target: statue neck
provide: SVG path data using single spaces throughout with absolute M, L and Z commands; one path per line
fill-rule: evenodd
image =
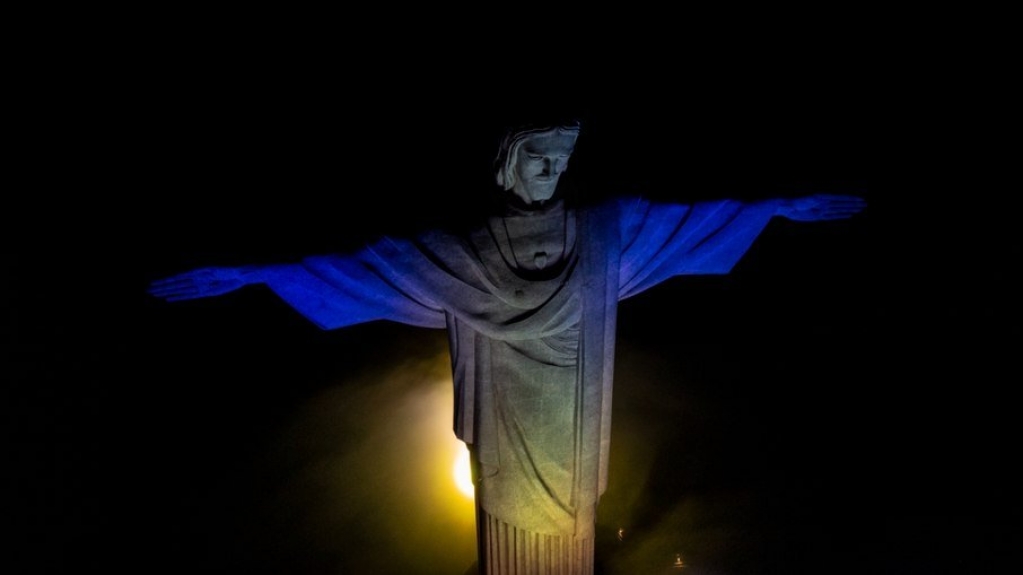
M 529 203 L 509 191 L 506 194 L 505 202 L 502 214 L 510 216 L 517 216 L 540 215 L 563 209 L 564 201 L 557 195 L 548 200 Z

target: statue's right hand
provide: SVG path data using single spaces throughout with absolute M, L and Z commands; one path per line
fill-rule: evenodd
M 244 279 L 241 268 L 225 267 L 207 267 L 196 269 L 169 277 L 155 280 L 148 287 L 147 293 L 170 302 L 221 295 L 235 290 L 249 283 Z

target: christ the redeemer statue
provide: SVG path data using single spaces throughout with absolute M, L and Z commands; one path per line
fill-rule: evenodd
M 506 199 L 501 210 L 466 232 L 432 230 L 403 237 L 384 237 L 352 252 L 308 257 L 292 263 L 238 267 L 205 267 L 152 282 L 150 294 L 171 301 L 221 295 L 250 284 L 262 284 L 319 327 L 331 330 L 378 319 L 447 330 L 455 389 L 454 430 L 472 454 L 476 499 L 480 573 L 487 575 L 522 574 L 591 575 L 594 571 L 595 509 L 607 483 L 615 331 L 618 302 L 679 274 L 728 274 L 773 217 L 812 221 L 848 218 L 864 209 L 865 201 L 857 196 L 824 194 L 753 201 L 719 200 L 683 204 L 654 202 L 635 195 L 582 204 L 557 188 L 581 129 L 576 122 L 519 126 L 506 132 L 495 162 L 497 190 Z

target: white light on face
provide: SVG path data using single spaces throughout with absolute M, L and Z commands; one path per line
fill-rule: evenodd
M 453 467 L 453 473 L 455 482 L 460 492 L 470 499 L 474 497 L 474 488 L 472 482 L 470 463 L 470 455 L 468 450 L 464 445 L 457 452 Z

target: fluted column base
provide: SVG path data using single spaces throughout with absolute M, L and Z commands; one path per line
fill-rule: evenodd
M 594 539 L 577 539 L 570 535 L 550 535 L 528 532 L 502 522 L 483 511 L 478 509 L 479 565 L 479 575 L 594 575 Z

